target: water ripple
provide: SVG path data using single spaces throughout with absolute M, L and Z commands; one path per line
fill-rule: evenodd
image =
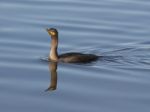
M 0 111 L 34 111 L 39 112 L 40 110 L 69 112 L 76 111 L 96 112 L 100 111 L 121 112 L 142 112 L 140 111 L 149 112 L 149 90 L 150 56 L 150 41 L 149 37 L 150 33 L 150 14 L 150 2 L 147 0 L 99 0 L 32 0 L 6 0 L 1 0 L 0 3 L 0 67 L 0 87 L 1 91 L 0 96 L 2 107 Z M 43 92 L 51 83 L 51 72 L 50 63 L 45 58 L 45 61 L 41 61 L 41 57 L 48 57 L 49 50 L 50 38 L 44 28 L 48 28 L 53 26 L 59 30 L 59 54 L 67 52 L 74 52 L 91 53 L 103 56 L 96 62 L 88 64 L 78 64 L 58 63 L 57 71 L 57 89 L 51 93 L 52 92 Z

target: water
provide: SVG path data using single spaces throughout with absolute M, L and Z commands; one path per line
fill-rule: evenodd
M 44 111 L 61 112 L 80 112 L 84 111 L 89 112 L 150 112 L 150 74 L 150 14 L 150 2 L 147 0 L 90 0 L 38 0 L 1 0 L 0 3 L 0 91 L 0 112 L 39 112 Z M 81 64 L 51 63 L 40 59 L 47 58 L 49 51 L 50 38 L 44 28 L 54 27 L 58 29 L 59 33 L 59 53 L 72 52 L 80 52 L 98 54 L 104 56 L 96 62 L 88 64 Z M 50 87 L 55 90 L 46 91 Z

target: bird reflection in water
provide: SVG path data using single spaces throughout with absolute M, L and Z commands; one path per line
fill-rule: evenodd
M 57 62 L 49 62 L 49 66 L 50 78 L 50 84 L 49 87 L 44 91 L 53 91 L 57 89 Z

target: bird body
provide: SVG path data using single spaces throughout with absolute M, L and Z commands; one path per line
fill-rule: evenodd
M 59 55 L 59 61 L 69 63 L 86 63 L 90 62 L 95 61 L 98 59 L 98 56 L 91 54 L 85 54 L 72 52 L 71 53 L 67 53 Z
M 48 29 L 47 30 L 47 31 L 51 37 L 51 46 L 49 55 L 48 59 L 49 57 L 49 60 L 57 62 L 73 63 L 88 63 L 94 61 L 96 61 L 99 57 L 99 56 L 92 54 L 85 54 L 76 52 L 72 52 L 59 55 L 58 55 L 57 51 L 58 45 L 58 31 L 56 29 L 52 28 Z

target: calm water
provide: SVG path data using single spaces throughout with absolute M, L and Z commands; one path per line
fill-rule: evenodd
M 0 3 L 0 111 L 3 112 L 81 112 L 150 112 L 150 13 L 150 0 L 1 0 Z M 59 46 L 59 53 L 72 52 L 78 52 L 91 53 L 105 56 L 96 62 L 88 64 L 80 64 L 50 63 L 41 59 L 48 57 L 50 42 L 50 38 L 44 28 L 54 27 L 59 30 L 60 41 Z M 52 86 L 52 88 L 57 90 L 51 91 L 46 90 Z

